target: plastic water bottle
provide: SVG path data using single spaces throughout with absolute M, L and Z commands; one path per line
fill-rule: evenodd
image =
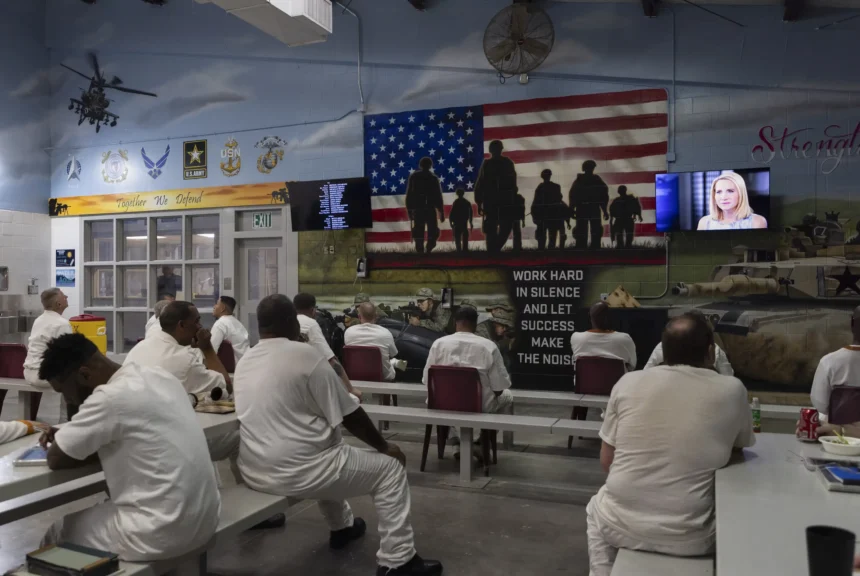
M 755 397 L 752 400 L 751 410 L 752 410 L 753 430 L 756 434 L 761 432 L 761 411 L 759 398 Z

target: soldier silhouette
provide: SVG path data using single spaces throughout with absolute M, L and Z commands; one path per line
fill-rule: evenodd
M 427 234 L 426 243 L 426 252 L 430 253 L 435 247 L 440 234 L 437 218 L 444 221 L 443 208 L 444 207 L 441 186 L 439 179 L 431 170 L 433 165 L 432 158 L 424 157 L 419 162 L 420 170 L 414 172 L 410 175 L 407 186 L 405 201 L 412 229 L 412 237 L 414 241 L 416 252 L 425 254 L 425 229 Z
M 464 190 L 460 188 L 456 190 L 457 199 L 453 203 L 449 216 L 450 225 L 453 231 L 456 248 L 457 252 L 469 252 L 469 230 L 473 229 L 473 219 L 472 204 L 464 196 Z
M 488 253 L 501 251 L 511 233 L 516 215 L 517 177 L 514 162 L 502 155 L 503 145 L 501 141 L 493 140 L 489 146 L 490 158 L 485 159 L 482 163 L 475 186 L 475 201 L 478 207 L 479 214 L 483 216 L 483 229 Z
M 627 193 L 627 186 L 621 185 L 618 189 L 618 197 L 613 200 L 609 207 L 610 217 L 610 233 L 611 239 L 615 241 L 615 247 L 620 248 L 624 247 L 631 248 L 633 244 L 636 217 L 642 222 L 641 206 L 639 200 L 634 196 Z
M 525 220 L 526 213 L 525 212 L 525 198 L 520 194 L 516 194 L 515 199 L 515 204 L 516 212 L 514 216 L 515 218 L 512 225 L 513 239 L 513 251 L 522 251 L 522 228 L 525 228 L 526 223 Z
M 536 188 L 534 197 L 531 207 L 531 214 L 536 227 L 536 236 L 539 251 L 547 248 L 547 236 L 549 236 L 549 249 L 556 248 L 556 240 L 560 238 L 559 247 L 564 247 L 566 240 L 564 226 L 569 218 L 569 209 L 563 201 L 563 197 L 560 185 L 551 181 L 552 173 L 548 168 L 541 172 L 542 183 Z
M 587 160 L 582 165 L 583 173 L 579 174 L 573 183 L 569 192 L 570 209 L 576 220 L 574 235 L 576 242 L 576 248 L 588 248 L 588 240 L 590 235 L 592 249 L 599 249 L 601 245 L 601 239 L 603 235 L 603 223 L 601 217 L 601 211 L 604 219 L 609 219 L 607 208 L 609 200 L 608 187 L 599 175 L 594 174 L 597 164 L 592 160 Z

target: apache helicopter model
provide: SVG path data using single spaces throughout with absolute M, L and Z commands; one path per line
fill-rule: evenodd
M 90 77 L 85 74 L 66 65 L 60 64 L 65 68 L 90 81 L 89 88 L 84 90 L 79 99 L 70 98 L 69 110 L 72 110 L 79 115 L 78 126 L 88 119 L 90 125 L 94 125 L 98 133 L 102 125 L 116 126 L 119 116 L 107 110 L 111 101 L 105 94 L 105 88 L 135 94 L 157 97 L 157 95 L 152 93 L 123 87 L 121 79 L 115 76 L 108 82 L 100 69 L 97 57 L 93 52 L 88 55 L 95 76 Z

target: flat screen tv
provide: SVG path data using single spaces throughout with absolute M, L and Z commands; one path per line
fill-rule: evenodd
M 661 174 L 656 175 L 656 215 L 657 231 L 664 232 L 696 230 L 710 231 L 746 229 L 762 229 L 770 227 L 770 171 L 766 168 L 719 170 Z
M 371 190 L 368 178 L 351 178 L 298 182 L 287 182 L 289 195 L 292 226 L 293 231 L 343 230 L 372 227 Z

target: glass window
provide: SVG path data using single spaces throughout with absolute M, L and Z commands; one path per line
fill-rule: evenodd
M 278 275 L 277 248 L 251 248 L 247 250 L 248 266 L 248 300 L 257 301 L 269 295 L 276 294 L 278 290 Z
M 216 265 L 194 265 L 189 267 L 189 273 L 191 280 L 189 287 L 190 294 L 185 297 L 190 297 L 190 300 L 198 309 L 202 313 L 210 311 L 215 304 L 219 295 L 220 286 L 219 281 L 219 267 Z
M 156 236 L 155 247 L 155 256 L 151 259 L 160 261 L 171 260 L 182 260 L 182 222 L 180 217 L 174 217 L 172 218 L 159 218 L 155 219 Z
M 141 218 L 139 219 L 131 219 L 119 220 L 120 230 L 120 234 L 123 244 L 123 260 L 132 261 L 147 261 L 147 219 Z
M 217 215 L 207 215 L 203 216 L 193 216 L 189 217 L 190 224 L 189 228 L 191 237 L 191 259 L 197 260 L 202 259 L 217 259 L 219 256 L 219 229 L 220 217 Z
M 122 336 L 123 340 L 120 352 L 125 353 L 129 352 L 131 348 L 145 337 L 145 326 L 147 319 L 147 313 L 141 312 L 123 312 L 118 314 L 122 325 Z
M 112 267 L 101 267 L 97 268 L 88 268 L 87 272 L 88 276 L 87 280 L 89 289 L 87 301 L 87 306 L 100 307 L 114 306 L 114 271 Z
M 156 302 L 169 297 L 176 299 L 183 300 L 188 298 L 184 291 L 181 265 L 164 265 L 153 267 L 152 272 L 155 278 Z
M 108 352 L 113 352 L 114 348 L 114 312 L 109 312 L 107 313 L 94 313 L 97 315 L 105 318 L 106 325 L 107 347 Z
M 87 249 L 87 261 L 98 262 L 109 262 L 114 260 L 114 222 L 111 220 L 101 220 L 88 223 L 89 229 L 89 246 Z
M 120 267 L 122 278 L 122 296 L 121 307 L 147 307 L 147 296 L 148 288 L 146 267 Z

